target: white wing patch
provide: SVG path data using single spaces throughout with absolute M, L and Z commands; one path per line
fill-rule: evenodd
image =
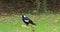
M 29 22 L 29 20 L 25 20 L 25 22 Z

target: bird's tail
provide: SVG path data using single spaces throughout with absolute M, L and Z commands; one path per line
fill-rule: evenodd
M 36 25 L 35 23 L 31 23 L 31 24 Z
M 29 22 L 33 25 L 37 25 L 31 21 Z

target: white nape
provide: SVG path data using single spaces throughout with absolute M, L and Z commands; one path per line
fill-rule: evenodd
M 28 17 L 26 16 L 24 15 L 24 17 Z

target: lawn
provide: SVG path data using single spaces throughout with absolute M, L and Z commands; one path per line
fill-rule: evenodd
M 46 14 L 36 15 L 32 15 L 28 14 L 27 16 L 32 20 L 33 20 L 34 23 L 36 23 L 36 28 L 35 26 L 34 31 L 31 31 L 34 29 L 30 28 L 24 28 L 20 26 L 22 25 L 26 25 L 22 22 L 21 15 L 16 15 L 4 16 L 0 16 L 0 32 L 56 32 L 60 32 L 60 15 L 58 14 L 54 15 L 56 14 Z

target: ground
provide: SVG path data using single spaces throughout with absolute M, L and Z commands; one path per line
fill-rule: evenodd
M 21 17 L 21 15 L 17 15 L 5 16 L 0 16 L 0 32 L 33 32 L 32 30 L 34 30 L 34 32 L 55 32 L 60 32 L 60 15 L 58 14 L 46 14 L 36 15 L 32 15 L 28 14 L 27 16 L 35 22 L 33 23 L 37 23 L 36 24 L 35 28 L 31 29 L 33 28 L 25 28 L 24 26 L 24 28 L 20 25 L 26 25 L 22 22 Z

